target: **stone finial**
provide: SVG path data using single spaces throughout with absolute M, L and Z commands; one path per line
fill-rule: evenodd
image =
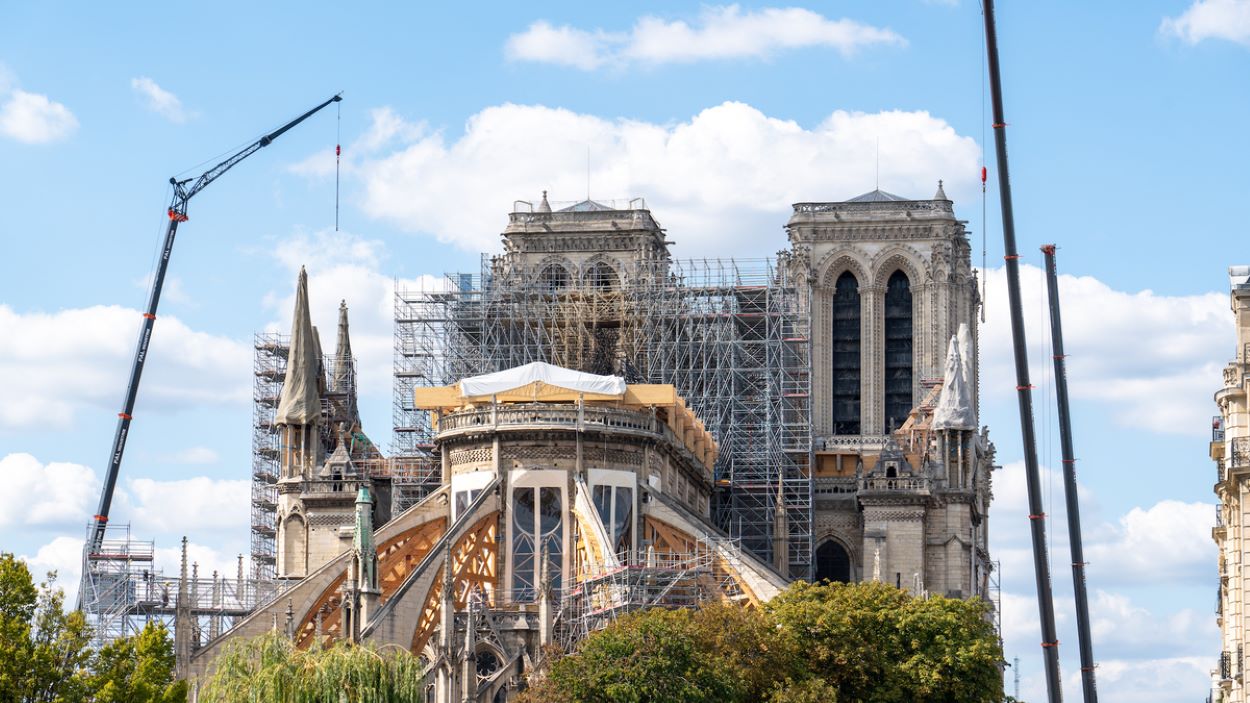
M 547 195 L 547 191 L 543 189 L 542 194 L 542 198 L 540 203 L 537 209 L 537 212 L 546 213 L 551 213 L 552 211 L 551 207 L 548 201 Z
M 937 192 L 933 198 L 933 200 L 950 201 L 944 191 L 943 185 L 943 181 L 939 179 Z

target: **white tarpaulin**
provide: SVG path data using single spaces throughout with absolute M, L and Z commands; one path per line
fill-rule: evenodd
M 944 374 L 943 386 L 934 413 L 932 427 L 937 430 L 949 429 L 962 430 L 975 429 L 976 419 L 964 373 L 964 366 L 961 359 L 958 336 L 952 336 L 949 345 Z
M 575 371 L 542 362 L 533 363 L 493 373 L 463 379 L 460 383 L 460 394 L 465 397 L 485 396 L 502 393 L 538 382 L 576 392 L 605 395 L 623 395 L 627 388 L 623 378 L 616 376 L 603 376 Z
M 962 322 L 958 328 L 957 336 L 964 380 L 971 406 L 976 409 L 978 388 L 974 382 L 973 366 L 974 360 L 971 337 L 968 325 Z
M 275 425 L 302 425 L 315 424 L 319 421 L 321 414 L 317 374 L 321 357 L 315 331 L 310 319 L 307 286 L 307 273 L 301 268 L 298 281 L 290 342 L 286 375 L 274 421 Z

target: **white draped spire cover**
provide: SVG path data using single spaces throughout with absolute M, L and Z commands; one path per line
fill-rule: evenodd
M 965 367 L 961 358 L 958 334 L 950 339 L 944 374 L 943 385 L 933 417 L 933 428 L 937 430 L 949 429 L 962 430 L 975 430 L 976 420 L 965 376 Z

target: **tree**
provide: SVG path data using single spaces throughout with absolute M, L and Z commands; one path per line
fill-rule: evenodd
M 186 683 L 174 681 L 174 658 L 172 644 L 164 625 L 149 623 L 141 633 L 118 639 L 94 653 L 89 649 L 90 630 L 81 611 L 65 612 L 63 591 L 55 586 L 55 571 L 36 588 L 27 565 L 11 554 L 0 554 L 0 701 L 19 703 L 179 703 L 186 700 Z
M 998 639 L 987 617 L 988 605 L 978 599 L 965 600 L 940 597 L 918 598 L 890 585 L 877 582 L 854 584 L 797 582 L 766 606 L 784 632 L 794 638 L 797 649 L 806 653 L 811 675 L 830 683 L 838 692 L 841 700 L 886 703 L 918 701 L 950 701 L 989 702 L 1002 700 L 1000 665 L 1002 658 Z
M 89 630 L 81 612 L 64 613 L 64 592 L 55 586 L 55 572 L 50 572 L 47 579 L 36 588 L 27 565 L 13 555 L 0 553 L 0 700 L 28 703 L 69 703 L 84 700 L 88 693 L 85 682 L 87 664 L 91 655 L 88 648 Z
M 227 643 L 199 693 L 199 703 L 339 703 L 342 699 L 358 703 L 416 703 L 423 700 L 423 665 L 419 659 L 407 651 L 399 648 L 378 649 L 341 642 L 325 648 L 315 646 L 308 650 L 298 650 L 291 641 L 276 631 L 251 639 L 237 639 Z
M 545 676 L 535 678 L 523 701 L 563 703 L 666 703 L 670 701 L 723 701 L 727 703 L 826 703 L 833 701 L 874 703 L 931 702 L 989 703 L 1002 700 L 999 645 L 983 601 L 917 597 L 883 583 L 821 584 L 795 583 L 762 609 L 718 605 L 696 610 L 652 610 L 630 614 L 584 640 L 579 650 L 554 661 Z
M 88 685 L 95 703 L 174 703 L 187 700 L 187 682 L 174 680 L 175 658 L 169 634 L 163 624 L 149 622 L 142 631 L 133 636 L 121 638 L 102 647 L 94 658 Z
M 632 703 L 693 701 L 754 703 L 765 700 L 778 681 L 790 673 L 797 657 L 763 611 L 726 605 L 713 605 L 697 610 L 672 610 L 656 609 L 629 614 L 587 639 L 577 654 L 557 659 L 546 677 L 531 687 L 523 701 Z

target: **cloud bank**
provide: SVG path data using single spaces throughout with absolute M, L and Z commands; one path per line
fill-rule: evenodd
M 1166 18 L 1162 21 L 1159 30 L 1161 34 L 1177 38 L 1191 45 L 1210 39 L 1224 40 L 1250 46 L 1250 0 L 1196 0 L 1188 9 L 1179 16 Z
M 651 16 L 640 17 L 628 32 L 612 32 L 601 29 L 586 30 L 566 25 L 556 26 L 545 20 L 534 22 L 523 32 L 510 36 L 505 45 L 505 55 L 511 60 L 554 64 L 589 71 L 605 67 L 622 68 L 632 65 L 657 66 L 663 64 L 732 59 L 766 59 L 781 51 L 818 47 L 833 49 L 846 57 L 872 45 L 905 45 L 906 41 L 893 31 L 846 19 L 831 19 L 804 8 L 768 8 L 744 11 L 737 5 L 705 7 L 694 23 Z
M 352 153 L 348 171 L 364 186 L 360 204 L 367 215 L 472 251 L 495 251 L 509 205 L 516 199 L 537 200 L 541 190 L 548 189 L 552 200 L 581 200 L 587 192 L 587 150 L 591 153 L 590 195 L 604 199 L 646 198 L 648 206 L 678 241 L 674 256 L 762 256 L 786 245 L 781 230 L 793 202 L 845 199 L 873 189 L 879 148 L 881 188 L 909 197 L 930 198 L 942 178 L 952 198 L 973 197 L 981 152 L 973 138 L 959 135 L 947 122 L 926 112 L 892 111 L 869 113 L 835 111 L 813 128 L 769 116 L 749 105 L 730 101 L 704 110 L 684 121 L 667 125 L 627 119 L 606 119 L 565 109 L 507 104 L 487 108 L 468 119 L 463 135 L 453 139 L 422 124 L 404 123 L 387 111 L 376 112 L 374 126 L 361 140 L 372 148 Z M 320 153 L 294 167 L 312 177 L 332 175 L 333 158 Z

